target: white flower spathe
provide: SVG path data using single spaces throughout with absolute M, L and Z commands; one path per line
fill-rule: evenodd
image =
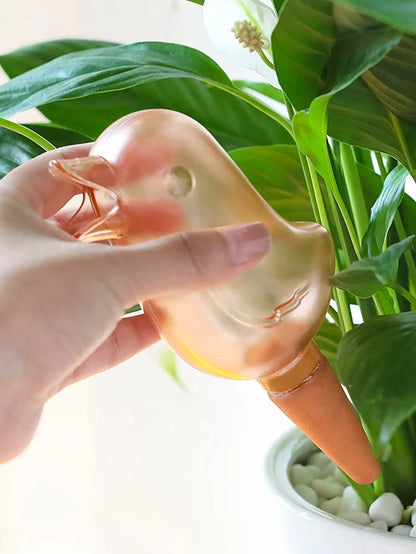
M 257 51 L 251 47 L 251 43 L 236 36 L 236 29 L 249 25 L 251 29 L 258 31 L 258 38 L 265 56 L 272 62 L 271 35 L 277 23 L 277 16 L 271 8 L 259 0 L 205 0 L 203 7 L 204 24 L 209 38 L 219 51 L 232 59 L 239 65 L 257 71 L 268 81 L 276 86 L 277 82 L 275 73 L 272 68 L 268 67 Z

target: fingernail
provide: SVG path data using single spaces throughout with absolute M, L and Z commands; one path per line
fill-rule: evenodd
M 266 226 L 263 223 L 257 222 L 247 224 L 224 227 L 219 231 L 225 236 L 229 245 L 232 259 L 235 265 L 242 265 L 264 255 L 270 249 L 271 243 L 271 236 Z

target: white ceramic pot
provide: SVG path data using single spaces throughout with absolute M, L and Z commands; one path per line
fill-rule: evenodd
M 292 429 L 279 438 L 269 452 L 266 463 L 266 469 L 267 479 L 272 490 L 277 496 L 278 513 L 276 519 L 276 525 L 280 528 L 281 538 L 285 548 L 285 554 L 416 554 L 416 538 L 391 534 L 350 522 L 329 514 L 309 504 L 295 492 L 289 480 L 288 471 L 291 465 L 304 459 L 316 448 L 298 429 Z

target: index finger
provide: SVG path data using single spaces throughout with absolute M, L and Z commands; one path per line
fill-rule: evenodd
M 2 181 L 2 185 L 17 194 L 35 211 L 45 219 L 50 217 L 63 207 L 74 194 L 78 194 L 80 190 L 70 183 L 61 181 L 51 175 L 48 170 L 49 162 L 55 159 L 62 159 L 83 157 L 88 156 L 92 144 L 82 144 L 58 148 L 52 151 L 44 153 L 12 170 L 9 174 L 4 177 Z

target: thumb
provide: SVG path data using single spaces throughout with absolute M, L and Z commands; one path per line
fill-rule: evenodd
M 107 247 L 100 248 L 94 261 L 100 272 L 100 278 L 117 296 L 125 309 L 133 304 L 171 293 L 197 290 L 212 287 L 232 278 L 254 266 L 270 248 L 271 242 L 270 235 L 265 225 L 256 222 L 243 225 L 237 225 L 199 231 L 175 233 L 133 246 Z

